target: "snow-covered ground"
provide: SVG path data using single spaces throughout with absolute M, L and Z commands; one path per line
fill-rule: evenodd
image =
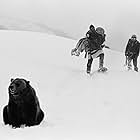
M 139 130 L 140 132 L 140 90 L 139 86 L 140 80 L 140 73 L 133 72 L 128 72 L 124 67 L 124 57 L 123 53 L 117 52 L 110 50 L 105 50 L 105 66 L 109 68 L 108 73 L 102 74 L 95 72 L 98 67 L 98 58 L 94 61 L 92 69 L 93 73 L 91 77 L 86 75 L 85 70 L 87 61 L 84 57 L 84 54 L 79 57 L 71 56 L 70 53 L 71 49 L 75 47 L 76 41 L 71 40 L 41 33 L 21 31 L 0 31 L 0 63 L 1 67 L 0 72 L 0 91 L 1 95 L 0 102 L 0 110 L 1 114 L 0 121 L 0 139 L 17 140 L 24 139 L 29 140 L 33 139 L 56 140 L 140 140 Z M 36 90 L 41 106 L 45 113 L 45 117 L 43 122 L 39 126 L 13 129 L 9 126 L 5 126 L 3 123 L 2 114 L 2 110 L 8 101 L 8 94 L 7 89 L 11 78 L 15 78 L 17 77 L 21 77 L 31 81 L 31 84 Z

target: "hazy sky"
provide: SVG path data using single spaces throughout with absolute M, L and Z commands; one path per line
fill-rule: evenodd
M 36 22 L 40 22 L 49 26 L 53 28 L 60 29 L 65 32 L 77 39 L 85 35 L 86 31 L 87 31 L 90 24 L 94 24 L 95 27 L 100 26 L 104 27 L 106 31 L 107 37 L 106 44 L 113 48 L 117 49 L 122 50 L 124 49 L 128 39 L 132 34 L 137 34 L 140 40 L 140 1 L 138 0 L 0 0 L 0 16 L 9 16 L 11 17 L 29 20 Z

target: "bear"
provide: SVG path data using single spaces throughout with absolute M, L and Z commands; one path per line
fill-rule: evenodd
M 30 81 L 28 81 L 22 78 L 17 78 L 15 79 L 11 79 L 11 82 L 8 88 L 9 98 L 8 105 L 6 105 L 3 109 L 3 120 L 5 125 L 9 124 L 10 125 L 14 128 L 19 128 L 22 126 L 28 126 L 28 127 L 40 124 L 44 117 L 44 113 L 40 107 L 39 101 L 35 91 L 30 84 Z

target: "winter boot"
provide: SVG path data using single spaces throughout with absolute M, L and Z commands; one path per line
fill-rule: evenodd
M 90 74 L 91 70 L 91 67 L 87 67 L 87 71 L 86 69 L 87 74 Z
M 105 67 L 101 67 L 103 68 L 98 69 L 98 72 L 106 72 L 108 69 Z
M 128 66 L 128 71 L 132 70 L 132 67 L 130 66 Z
M 134 67 L 134 69 L 137 73 L 138 71 L 138 67 Z

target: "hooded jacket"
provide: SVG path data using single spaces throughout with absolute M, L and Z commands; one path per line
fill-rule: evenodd
M 130 39 L 129 40 L 127 44 L 125 52 L 125 56 L 127 56 L 134 55 L 132 56 L 136 55 L 134 56 L 139 56 L 140 46 L 140 45 L 139 41 L 136 40 L 134 41 Z

